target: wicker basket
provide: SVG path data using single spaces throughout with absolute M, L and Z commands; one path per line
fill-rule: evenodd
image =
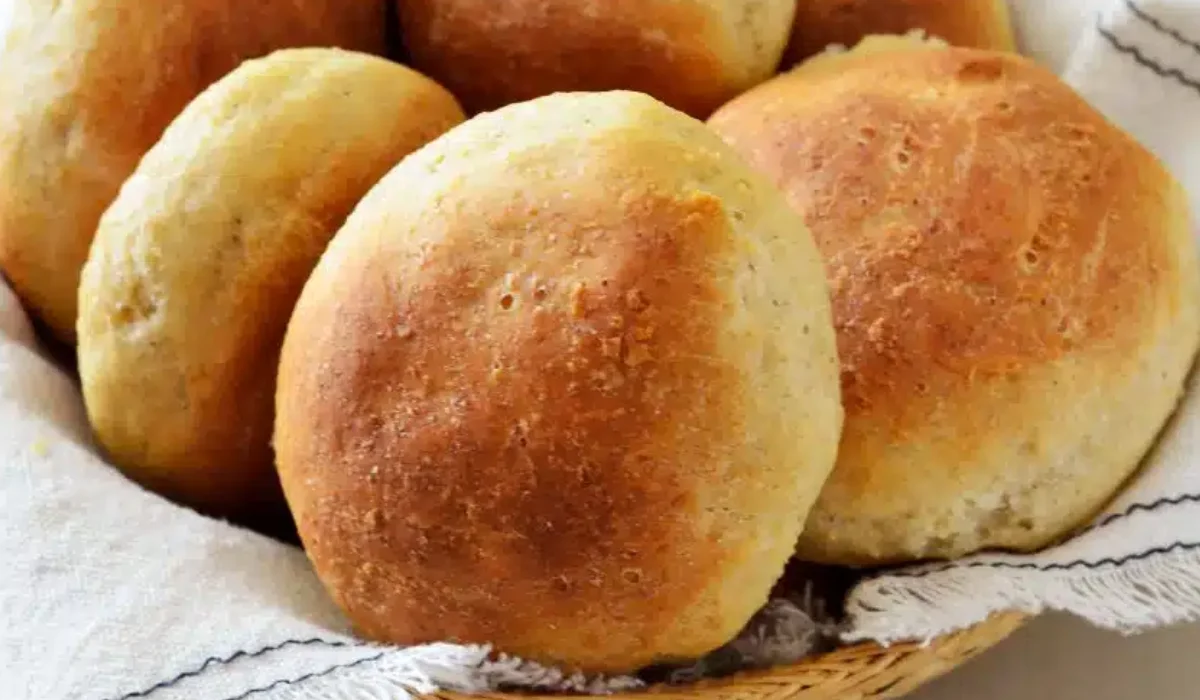
M 1013 612 L 995 616 L 972 628 L 940 638 L 928 644 L 900 644 L 885 648 L 875 644 L 861 644 L 814 657 L 796 665 L 740 674 L 726 679 L 707 681 L 684 687 L 657 686 L 642 692 L 605 696 L 613 700 L 847 700 L 898 698 L 960 665 L 1003 640 L 1023 624 L 1025 616 Z M 426 696 L 426 700 L 562 700 L 562 695 L 507 694 L 497 693 L 469 696 L 448 692 L 441 692 Z

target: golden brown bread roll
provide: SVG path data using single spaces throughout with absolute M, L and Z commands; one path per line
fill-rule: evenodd
M 372 191 L 337 235 L 306 285 L 288 329 L 280 366 L 275 443 L 280 476 L 307 551 L 325 585 L 363 634 L 401 644 L 454 640 L 494 644 L 507 653 L 589 671 L 627 671 L 652 662 L 700 655 L 731 639 L 763 603 L 793 549 L 801 521 L 832 466 L 841 416 L 833 330 L 820 256 L 781 196 L 701 124 L 639 93 L 553 95 L 474 118 L 405 160 Z
M 796 0 L 504 0 L 404 0 L 398 4 L 402 35 L 414 66 L 446 85 L 473 112 L 562 91 L 636 90 L 650 94 L 676 108 L 703 118 L 719 105 L 775 72 L 788 37 Z
M 1046 70 L 1016 55 L 976 50 L 930 48 L 905 40 L 880 38 L 851 53 L 821 56 L 731 102 L 709 124 L 778 184 L 810 226 L 827 261 L 838 331 L 846 421 L 837 465 L 808 521 L 799 549 L 803 557 L 828 563 L 868 565 L 961 555 L 983 548 L 1035 549 L 1052 542 L 1094 515 L 1134 471 L 1178 401 L 1200 340 L 1200 273 L 1183 191 L 1157 160 Z
M 375 0 L 257 0 L 253 2 L 184 0 L 165 7 L 145 0 L 77 0 L 70 3 L 14 0 L 7 29 L 0 38 L 0 264 L 24 302 L 63 340 L 74 340 L 78 278 L 100 216 L 143 155 L 191 98 L 246 59 L 288 46 L 336 46 L 376 53 L 384 51 L 383 5 Z
M 797 62 L 821 52 L 831 45 L 853 46 L 869 35 L 903 34 L 915 30 L 923 30 L 929 35 L 956 46 L 1007 51 L 1016 51 L 1016 44 L 1007 0 L 799 0 L 792 31 L 783 62 L 785 69 L 794 66 Z
M 242 516 L 274 498 L 282 506 L 270 446 L 278 354 L 291 308 L 317 259 L 355 204 L 398 160 L 464 119 L 453 97 L 430 79 L 382 58 L 332 49 L 294 49 L 244 63 L 189 104 L 140 163 L 102 219 L 79 285 L 79 367 L 88 414 L 100 443 L 123 471 L 154 489 L 207 512 Z

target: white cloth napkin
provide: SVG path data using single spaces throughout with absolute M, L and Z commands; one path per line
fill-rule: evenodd
M 0 284 L 0 700 L 245 700 L 398 698 L 439 687 L 473 692 L 516 682 L 551 689 L 599 690 L 622 686 L 626 679 L 589 683 L 511 659 L 487 660 L 487 649 L 438 645 L 407 650 L 356 642 L 314 577 L 301 551 L 194 514 L 135 487 L 102 462 L 92 447 L 76 385 L 37 351 L 27 320 L 7 288 Z M 849 601 L 855 639 L 926 638 L 976 622 L 994 610 L 1060 608 L 1102 625 L 1132 630 L 1200 617 L 1200 393 L 1198 386 L 1142 476 L 1089 532 L 1052 551 L 1029 557 L 980 557 L 942 567 L 894 572 L 859 585 Z M 1054 2 L 1027 0 L 1015 8 L 1027 52 L 1052 66 L 1107 114 L 1153 149 L 1189 187 L 1194 207 L 1200 211 L 1200 0 Z

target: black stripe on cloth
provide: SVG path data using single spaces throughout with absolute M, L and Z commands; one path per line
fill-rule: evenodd
M 1188 48 L 1200 55 L 1200 42 L 1187 37 L 1176 29 L 1167 26 L 1160 20 L 1148 13 L 1131 0 L 1125 0 L 1125 4 L 1133 15 L 1160 33 L 1169 37 Z
M 1135 46 L 1123 42 L 1109 30 L 1102 26 L 1097 26 L 1097 31 L 1114 49 L 1121 53 L 1129 56 L 1138 63 L 1163 78 L 1174 81 L 1192 90 L 1200 96 L 1200 79 L 1188 75 L 1176 68 L 1168 68 L 1150 58 Z
M 346 648 L 363 647 L 368 645 L 351 641 L 329 640 L 318 638 L 308 638 L 306 639 L 290 639 L 252 651 L 240 650 L 223 657 L 212 656 L 206 659 L 198 666 L 190 670 L 182 672 L 173 677 L 154 684 L 144 689 L 112 698 L 112 700 L 135 700 L 147 697 L 158 691 L 169 688 L 186 679 L 200 676 L 214 669 L 231 663 L 238 660 L 260 657 L 289 647 L 306 646 L 317 646 L 329 648 Z
M 1200 504 L 1200 493 L 1196 494 L 1185 494 L 1174 497 L 1166 497 L 1147 503 L 1139 503 L 1131 505 L 1123 511 L 1105 516 L 1094 523 L 1080 530 L 1072 536 L 1077 537 L 1126 518 L 1138 513 L 1154 512 L 1165 507 L 1189 504 Z
M 339 671 L 356 667 L 378 660 L 386 655 L 386 651 L 351 662 L 335 665 L 318 672 L 309 673 L 293 679 L 280 679 L 268 685 L 253 688 L 237 695 L 227 697 L 222 700 L 243 700 L 257 694 L 267 692 L 282 687 L 299 685 L 314 679 L 327 676 Z
M 972 562 L 964 564 L 949 563 L 938 567 L 917 571 L 883 572 L 874 574 L 866 578 L 873 580 L 892 578 L 919 579 L 953 570 L 972 569 L 985 569 L 1022 570 L 1045 572 L 1058 572 L 1078 570 L 1095 570 L 1108 567 L 1114 567 L 1137 562 L 1161 555 L 1195 551 L 1200 551 L 1200 542 L 1177 542 L 1171 545 L 1159 547 L 1120 557 L 1108 557 L 1097 560 L 1076 560 L 1062 563 L 1046 564 L 1003 562 Z
M 321 646 L 329 648 L 348 648 L 369 646 L 363 643 L 315 638 L 285 640 L 253 651 L 241 650 L 224 657 L 210 657 L 195 668 L 141 690 L 117 697 L 111 700 L 139 700 L 159 691 L 173 686 L 186 679 L 202 675 L 208 671 L 243 658 L 256 658 L 291 646 Z M 975 562 L 965 565 L 953 564 L 918 572 L 877 573 L 866 578 L 875 579 L 886 577 L 918 578 L 958 568 L 1026 569 L 1044 571 L 1068 570 L 1078 568 L 1097 568 L 1107 565 L 1117 565 L 1170 551 L 1200 549 L 1200 544 L 1178 543 L 1168 548 L 1160 548 L 1118 559 L 1108 559 L 1091 562 L 1078 561 L 1061 564 L 1039 565 L 1002 562 Z M 1161 498 L 1151 502 L 1134 504 L 1120 512 L 1108 515 L 1076 533 L 1076 537 L 1140 513 L 1150 513 L 1169 507 L 1187 504 L 1200 504 L 1200 493 Z M 349 665 L 357 665 L 379 657 L 375 656 L 331 668 L 317 674 L 311 674 L 285 683 L 295 683 L 308 678 L 331 673 Z M 261 688 L 252 692 L 264 692 L 269 688 Z M 244 695 L 229 700 L 243 700 Z

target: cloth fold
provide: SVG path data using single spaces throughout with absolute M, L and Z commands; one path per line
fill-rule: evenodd
M 11 700 L 242 700 L 398 698 L 439 688 L 471 692 L 513 686 L 598 692 L 637 686 L 633 679 L 583 679 L 505 657 L 492 658 L 486 648 L 441 644 L 403 650 L 357 641 L 320 586 L 301 551 L 175 506 L 133 485 L 104 463 L 91 443 L 77 385 L 38 350 L 30 324 L 9 290 L 0 283 L 0 621 L 0 698 Z M 1200 618 L 1200 381 L 1194 378 L 1188 398 L 1139 477 L 1091 528 L 1059 547 L 1031 556 L 979 556 L 948 564 L 891 571 L 858 584 L 849 597 L 847 639 L 926 639 L 973 624 L 997 610 L 1066 610 L 1102 626 L 1131 631 Z M 1152 149 L 1187 187 L 1194 210 L 1200 213 L 1200 0 L 1097 0 L 1073 2 L 1022 1 L 1013 6 L 1025 52 L 1054 69 L 1104 113 Z

